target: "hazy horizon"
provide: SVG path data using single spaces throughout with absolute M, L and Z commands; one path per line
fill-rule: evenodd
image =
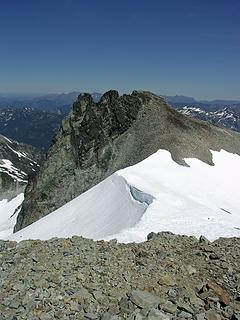
M 96 93 L 103 94 L 107 91 L 112 90 L 117 90 L 121 95 L 124 94 L 129 94 L 134 90 L 144 90 L 146 89 L 136 89 L 125 91 L 120 91 L 114 88 L 110 88 L 110 89 L 101 92 L 96 90 L 77 90 L 77 89 L 69 91 L 61 92 L 62 91 L 56 92 L 23 92 L 17 93 L 19 92 L 7 92 L 9 93 L 0 92 L 0 97 L 9 98 L 23 99 L 24 98 L 28 99 L 33 98 L 37 98 L 46 96 L 51 95 L 57 95 L 75 93 L 73 92 L 80 93 Z M 147 90 L 152 92 L 157 95 L 164 96 L 176 97 L 180 97 L 182 96 L 188 98 L 192 98 L 196 100 L 197 101 L 210 101 L 219 100 L 236 101 L 240 102 L 240 98 L 224 98 L 220 97 L 206 98 L 196 97 L 188 95 L 182 94 L 165 94 L 161 92 L 154 92 L 150 90 Z

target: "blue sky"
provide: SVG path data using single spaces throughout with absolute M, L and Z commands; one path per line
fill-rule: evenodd
M 220 98 L 233 99 L 240 99 L 240 0 L 170 0 L 166 1 L 156 0 L 81 0 L 0 0 L 0 92 L 45 93 L 51 92 L 86 91 L 103 91 L 114 88 L 122 92 L 130 91 L 134 89 L 144 89 L 163 94 L 182 94 L 204 99 Z

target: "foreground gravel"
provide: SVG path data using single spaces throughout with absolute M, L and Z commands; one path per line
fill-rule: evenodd
M 100 241 L 96 242 L 80 237 L 73 237 L 69 239 L 52 239 L 48 241 L 29 240 L 20 242 L 0 241 L 0 319 L 16 320 L 20 319 L 39 320 L 62 319 L 91 319 L 114 320 L 127 319 L 136 320 L 147 319 L 151 320 L 190 319 L 205 320 L 240 319 L 240 238 L 220 239 L 212 243 L 203 237 L 199 240 L 193 237 L 177 236 L 170 233 L 149 234 L 149 240 L 140 244 L 118 244 L 115 240 L 108 242 Z

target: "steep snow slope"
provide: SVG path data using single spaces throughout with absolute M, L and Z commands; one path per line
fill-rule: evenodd
M 24 195 L 25 194 L 21 193 L 11 200 L 9 201 L 6 199 L 0 201 L 0 239 L 4 238 L 12 234 L 13 233 L 13 229 L 16 222 L 17 216 L 18 213 L 20 208 L 19 207 L 24 199 Z
M 240 156 L 222 150 L 218 152 L 212 151 L 214 166 L 209 165 L 197 159 L 185 159 L 189 167 L 180 165 L 173 161 L 169 152 L 164 150 L 160 150 L 154 154 L 136 165 L 119 171 L 99 184 L 52 213 L 12 235 L 9 239 L 18 241 L 24 239 L 34 238 L 47 239 L 53 237 L 66 237 L 74 235 L 79 235 L 95 239 L 108 239 L 116 238 L 121 242 L 144 241 L 150 232 L 171 231 L 176 233 L 199 236 L 203 234 L 212 240 L 222 236 L 240 236 L 240 205 L 239 188 L 240 174 L 239 170 L 240 162 Z
M 29 238 L 36 238 L 47 239 L 53 237 L 66 237 L 74 235 L 79 235 L 96 239 L 106 237 L 119 232 L 123 229 L 133 227 L 141 218 L 147 207 L 147 203 L 134 200 L 139 195 L 140 200 L 144 199 L 144 194 L 135 189 L 130 188 L 125 180 L 120 176 L 115 174 L 83 194 L 52 213 L 20 231 L 14 234 L 11 238 L 19 240 Z M 146 194 L 146 202 L 150 203 L 152 199 Z

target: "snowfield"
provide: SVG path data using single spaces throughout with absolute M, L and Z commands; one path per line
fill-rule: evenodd
M 214 166 L 210 166 L 197 159 L 185 159 L 189 167 L 182 166 L 173 161 L 169 152 L 164 150 L 160 150 L 154 154 L 136 165 L 121 170 L 57 210 L 7 238 L 18 241 L 25 239 L 48 239 L 54 237 L 70 237 L 74 235 L 81 235 L 88 238 L 109 240 L 115 238 L 120 242 L 139 242 L 144 241 L 150 232 L 170 231 L 176 233 L 197 236 L 203 235 L 212 240 L 222 237 L 240 236 L 240 156 L 221 150 L 220 152 L 212 151 Z M 3 212 L 0 208 L 0 217 Z
M 21 204 L 24 198 L 24 194 L 22 193 L 17 196 L 11 200 L 9 201 L 6 199 L 0 201 L 0 240 L 9 236 L 13 233 L 13 229 L 16 222 L 17 216 L 19 210 L 15 211 Z

